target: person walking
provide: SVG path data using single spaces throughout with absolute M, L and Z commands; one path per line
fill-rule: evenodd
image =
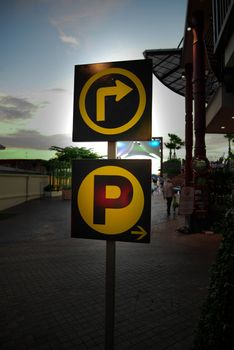
M 153 195 L 157 190 L 157 184 L 155 180 L 153 179 L 152 178 L 151 187 L 151 194 Z
M 171 179 L 168 178 L 164 183 L 163 188 L 163 196 L 165 200 L 166 198 L 167 204 L 167 213 L 168 217 L 170 215 L 172 200 L 174 195 L 173 184 L 171 180 Z

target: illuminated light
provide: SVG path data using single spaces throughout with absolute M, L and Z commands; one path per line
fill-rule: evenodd
M 117 156 L 122 158 L 121 159 L 127 158 L 130 159 L 134 157 L 136 158 L 134 159 L 143 159 L 143 156 L 146 156 L 146 160 L 147 159 L 151 158 L 153 160 L 157 160 L 157 162 L 159 162 L 162 154 L 161 148 L 162 144 L 162 142 L 161 138 L 156 137 L 152 137 L 151 141 L 131 141 L 133 142 L 125 141 L 121 141 L 121 144 L 118 140 L 117 143 Z M 159 164 L 155 166 L 155 169 L 159 167 L 161 165 Z M 122 144 L 126 145 L 124 146 L 120 145 Z
M 151 144 L 154 148 L 155 147 L 159 146 L 160 142 L 157 140 L 153 140 L 152 142 L 151 140 Z
M 225 129 L 225 126 L 221 126 L 221 129 Z
M 234 119 L 234 116 L 232 116 L 232 119 Z
M 188 25 L 187 30 L 188 32 L 192 30 L 193 29 L 189 26 Z

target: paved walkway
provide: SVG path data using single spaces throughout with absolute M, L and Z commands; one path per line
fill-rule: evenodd
M 43 199 L 26 203 L 6 211 L 10 215 L 0 216 L 0 274 L 1 278 L 0 293 L 0 338 L 1 350 L 10 349 L 44 350 L 53 349 L 104 350 L 105 259 L 105 241 L 70 239 L 70 203 L 59 199 Z M 188 235 L 179 233 L 175 230 L 183 224 L 183 218 L 177 215 L 167 218 L 165 204 L 160 194 L 152 197 L 152 238 L 150 244 L 140 244 L 120 242 L 116 243 L 116 307 L 115 350 L 122 350 L 190 350 L 201 306 L 207 292 L 209 271 L 210 266 L 214 259 L 220 239 L 217 235 L 193 234 Z

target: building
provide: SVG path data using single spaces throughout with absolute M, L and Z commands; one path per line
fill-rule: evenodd
M 144 57 L 152 59 L 153 63 L 153 73 L 163 84 L 173 91 L 185 97 L 185 147 L 186 151 L 185 168 L 185 185 L 194 187 L 201 192 L 199 198 L 200 206 L 196 211 L 205 212 L 207 203 L 206 188 L 198 185 L 197 171 L 201 177 L 209 163 L 206 156 L 205 133 L 234 134 L 234 0 L 188 0 L 184 34 L 183 39 L 177 48 L 163 50 L 157 49 L 144 51 Z
M 23 173 L 23 171 L 28 172 L 32 172 L 42 174 L 47 174 L 46 161 L 39 159 L 0 159 L 0 166 L 10 168 L 16 169 L 17 171 L 21 170 Z
M 177 48 L 167 49 L 145 50 L 144 57 L 153 59 L 153 73 L 163 84 L 173 91 L 185 97 L 186 148 L 187 158 L 187 172 L 188 182 L 191 181 L 191 165 L 193 142 L 193 128 L 195 134 L 194 153 L 194 157 L 202 158 L 206 158 L 205 141 L 204 139 L 205 133 L 219 133 L 223 134 L 234 133 L 234 0 L 188 0 L 184 34 L 183 40 Z

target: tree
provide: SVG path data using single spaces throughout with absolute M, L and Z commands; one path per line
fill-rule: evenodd
M 174 134 L 172 134 L 168 133 L 169 138 L 169 142 L 168 143 L 164 143 L 166 147 L 170 150 L 169 153 L 169 160 L 173 159 L 172 158 L 172 149 L 173 151 L 173 157 L 175 160 L 176 156 L 176 150 L 178 150 L 185 144 L 180 137 Z
M 231 158 L 232 154 L 231 146 L 231 142 L 234 142 L 234 134 L 227 134 L 223 136 L 228 139 L 228 158 Z
M 75 147 L 71 146 L 62 148 L 58 146 L 52 146 L 48 149 L 56 151 L 55 157 L 50 159 L 47 164 L 47 169 L 50 176 L 50 186 L 58 188 L 71 188 L 71 164 L 72 160 L 81 159 L 94 159 L 101 158 L 101 156 L 91 150 L 84 147 Z
M 169 149 L 169 160 L 173 159 L 172 158 L 172 151 L 174 147 L 174 145 L 170 142 L 166 143 L 164 143 L 165 147 Z
M 84 147 L 75 147 L 71 146 L 63 148 L 61 147 L 56 146 L 52 146 L 48 149 L 55 151 L 56 151 L 55 157 L 54 160 L 70 162 L 73 160 L 78 159 L 94 159 L 101 158 L 101 156 L 97 154 L 98 153 L 92 151 L 92 149 L 88 149 Z

